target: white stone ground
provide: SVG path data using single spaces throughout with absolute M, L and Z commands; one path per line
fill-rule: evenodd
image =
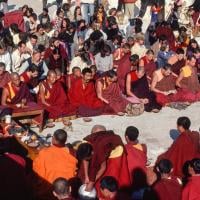
M 140 131 L 140 141 L 146 143 L 148 146 L 148 156 L 153 162 L 159 154 L 167 149 L 173 141 L 170 137 L 170 130 L 176 128 L 176 121 L 178 117 L 183 116 L 187 116 L 191 118 L 192 124 L 192 130 L 199 130 L 200 124 L 200 103 L 195 103 L 189 107 L 185 110 L 180 111 L 168 108 L 162 109 L 160 113 L 156 114 L 152 113 L 144 113 L 143 115 L 136 117 L 130 117 L 108 116 L 104 116 L 94 117 L 92 122 L 86 123 L 81 119 L 77 119 L 72 121 L 73 125 L 73 131 L 68 131 L 68 142 L 73 142 L 78 140 L 82 140 L 82 138 L 89 134 L 93 125 L 98 124 L 104 125 L 108 129 L 114 130 L 114 132 L 120 135 L 124 140 L 124 132 L 127 126 L 133 125 L 137 127 Z M 38 13 L 40 13 L 42 9 L 42 0 L 8 0 L 10 9 L 16 9 L 21 6 L 25 4 L 29 5 Z M 42 133 L 43 136 L 49 133 L 53 134 L 54 130 L 65 127 L 62 123 L 56 123 L 55 127 L 51 129 L 45 129 Z M 145 28 L 147 27 L 150 19 L 148 12 L 143 20 Z M 56 6 L 54 5 L 49 8 L 50 15 L 55 12 Z M 34 130 L 38 133 L 38 128 Z M 52 0 L 49 0 L 49 3 L 52 3 Z M 184 148 L 189 148 L 188 146 Z

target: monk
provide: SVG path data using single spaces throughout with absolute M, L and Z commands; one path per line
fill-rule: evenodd
M 198 132 L 192 131 L 189 129 L 191 124 L 190 119 L 187 117 L 179 117 L 177 121 L 177 128 L 180 134 L 178 138 L 174 142 L 168 150 L 163 154 L 159 156 L 158 160 L 165 159 L 167 159 L 171 161 L 173 165 L 173 170 L 172 174 L 178 177 L 182 177 L 183 173 L 182 172 L 182 168 L 185 162 L 194 158 L 195 157 L 199 157 L 200 155 L 200 148 L 199 141 L 200 137 Z
M 139 131 L 136 127 L 132 126 L 128 126 L 125 132 L 125 138 L 127 143 L 125 146 L 127 153 L 128 166 L 130 175 L 131 178 L 134 170 L 139 168 L 145 172 L 146 174 L 147 154 L 147 146 L 144 144 L 140 144 L 138 140 L 139 132 Z M 132 181 L 134 181 L 133 179 Z
M 200 199 L 200 192 L 199 188 L 200 178 L 200 159 L 194 159 L 190 161 L 189 170 L 189 174 L 192 176 L 189 179 L 189 181 L 183 190 L 182 195 L 182 200 L 189 200 Z
M 176 90 L 176 78 L 171 71 L 171 66 L 170 64 L 166 64 L 164 67 L 159 69 L 154 72 L 151 85 L 151 90 L 156 93 L 156 98 L 158 103 L 163 106 L 167 106 L 170 105 L 171 102 L 193 102 L 195 97 L 191 96 L 191 93 L 186 91 L 180 90 Z
M 97 90 L 97 94 L 98 98 L 111 107 L 116 114 L 122 112 L 126 112 L 126 109 L 129 104 L 131 104 L 122 94 L 120 90 L 119 85 L 117 81 L 117 73 L 113 70 L 109 70 L 105 75 L 104 77 L 98 79 L 96 85 Z M 135 103 L 140 103 L 139 99 L 135 97 Z
M 82 169 L 80 170 L 80 174 L 83 169 L 83 173 L 81 175 L 83 181 L 87 184 L 86 189 L 87 191 L 91 191 L 95 184 L 99 195 L 100 195 L 99 182 L 103 177 L 108 176 L 112 176 L 119 182 L 119 187 L 128 186 L 130 185 L 130 177 L 129 175 L 125 149 L 123 143 L 119 135 L 114 134 L 113 131 L 106 131 L 105 126 L 97 125 L 93 127 L 91 135 L 89 135 L 83 139 L 88 142 L 80 145 L 77 151 L 77 155 L 78 159 L 82 162 Z
M 193 101 L 199 101 L 200 99 L 200 84 L 198 78 L 196 64 L 196 58 L 193 56 L 188 56 L 187 58 L 186 65 L 180 70 L 180 74 L 177 80 L 176 81 L 176 86 L 180 88 L 182 90 L 186 92 L 190 93 L 191 99 L 193 96 Z
M 131 96 L 136 96 L 140 101 L 140 102 L 144 104 L 145 110 L 145 111 L 150 112 L 154 112 L 156 113 L 160 111 L 162 107 L 158 102 L 157 102 L 155 93 L 150 90 L 149 87 L 148 79 L 146 73 L 145 75 L 144 67 L 135 66 L 130 73 L 128 73 L 126 80 L 126 92 L 128 96 L 133 97 Z
M 1 97 L 4 85 L 5 86 L 9 81 L 10 83 L 10 73 L 6 71 L 5 70 L 5 64 L 1 62 L 0 63 L 0 97 Z
M 154 71 L 156 70 L 156 66 L 154 58 L 154 54 L 153 49 L 152 51 L 151 49 L 147 51 L 145 56 L 140 59 L 140 61 L 139 66 L 142 67 L 143 67 L 149 81 L 150 82 Z
M 161 159 L 163 160 L 160 160 L 156 167 L 156 170 L 159 176 L 159 178 L 155 184 L 154 184 L 153 188 L 159 200 L 181 200 L 181 195 L 182 189 L 181 180 L 176 177 L 170 175 L 173 170 L 173 167 L 172 162 L 166 159 Z
M 82 72 L 82 78 L 75 81 L 73 85 L 71 87 L 68 94 L 69 95 L 70 103 L 78 109 L 78 115 L 83 116 L 91 116 L 103 114 L 105 106 L 103 102 L 99 99 L 98 99 L 95 88 L 94 83 L 92 80 L 92 72 L 90 68 L 84 68 Z
M 130 58 L 131 54 L 130 49 L 131 48 L 127 49 L 128 50 L 124 52 L 124 54 L 120 60 L 116 61 L 114 61 L 114 67 L 115 65 L 117 69 L 117 73 L 118 81 L 119 85 L 122 92 L 125 93 L 125 81 L 126 75 L 130 72 L 131 68 L 131 62 Z
M 51 119 L 58 119 L 56 118 L 67 116 L 76 114 L 75 113 L 75 108 L 69 104 L 69 102 L 66 94 L 64 90 L 64 89 L 59 81 L 56 81 L 57 77 L 55 71 L 51 70 L 50 70 L 47 75 L 47 79 L 40 83 L 39 90 L 39 95 L 38 99 L 39 103 L 40 104 L 46 109 L 49 115 L 48 117 Z
M 33 98 L 26 83 L 21 82 L 20 80 L 20 76 L 17 73 L 13 72 L 15 73 L 11 73 L 11 81 L 4 86 L 1 102 L 1 104 L 5 106 L 6 105 L 15 105 L 21 103 L 24 101 L 27 103 L 33 102 Z
M 66 80 L 67 78 L 66 82 L 67 81 L 66 83 L 68 90 L 72 87 L 70 86 L 73 86 L 75 81 L 81 78 L 81 69 L 78 67 L 73 67 L 72 70 L 72 74 L 67 75 Z
M 76 176 L 76 169 L 77 161 L 70 151 L 65 145 L 65 144 L 67 140 L 67 134 L 64 130 L 60 129 L 59 129 L 54 132 L 52 140 L 52 146 L 41 150 L 38 155 L 33 162 L 33 170 L 42 178 L 50 183 L 53 183 L 57 178 L 62 177 L 67 179 L 67 180 L 71 178 Z

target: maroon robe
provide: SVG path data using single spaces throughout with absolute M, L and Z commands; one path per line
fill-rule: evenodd
M 3 88 L 10 80 L 10 73 L 6 71 L 1 75 L 0 76 L 0 88 Z
M 160 180 L 155 184 L 153 188 L 156 193 L 156 197 L 157 196 L 159 200 L 181 200 L 181 191 L 182 191 L 180 183 L 179 183 L 177 178 L 173 177 L 168 178 L 170 179 L 164 179 L 164 178 Z
M 109 106 L 113 109 L 115 113 L 121 112 L 125 112 L 126 107 L 130 102 L 123 97 L 120 90 L 119 84 L 116 82 L 114 82 L 109 85 L 106 84 L 106 77 L 105 77 L 99 80 L 105 87 L 102 92 L 103 99 L 104 98 L 109 102 Z
M 39 103 L 47 110 L 49 114 L 49 118 L 54 119 L 61 117 L 68 116 L 76 114 L 75 107 L 74 107 L 70 104 L 66 94 L 63 87 L 59 81 L 55 82 L 52 87 L 51 89 L 48 84 L 47 81 L 43 81 L 42 83 L 45 89 L 45 100 L 50 106 L 43 105 L 41 101 L 41 99 L 39 96 Z
M 119 86 L 122 92 L 125 93 L 126 89 L 125 91 L 125 86 L 126 78 L 127 74 L 131 71 L 131 63 L 129 59 L 131 55 L 132 54 L 128 53 L 126 54 L 119 60 L 114 62 L 114 64 L 118 66 L 117 69 L 117 74 Z
M 190 177 L 189 181 L 183 190 L 182 195 L 182 200 L 199 200 L 200 198 L 200 189 L 199 191 L 200 178 L 199 173 L 198 175 Z
M 177 176 L 178 177 L 182 177 L 183 173 L 182 172 L 182 168 L 185 162 L 191 160 L 196 157 L 200 157 L 199 133 L 198 132 L 188 131 L 187 132 L 181 133 L 179 137 L 174 142 L 171 146 L 166 152 L 162 154 L 158 157 L 158 161 L 162 159 L 167 159 L 171 161 L 173 165 L 173 175 Z

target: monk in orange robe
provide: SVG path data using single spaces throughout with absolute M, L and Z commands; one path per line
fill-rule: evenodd
M 180 134 L 179 137 L 178 137 L 167 151 L 158 157 L 158 161 L 162 159 L 167 159 L 171 161 L 173 165 L 173 175 L 180 177 L 183 175 L 182 168 L 185 162 L 192 159 L 196 157 L 200 157 L 200 145 L 199 143 L 200 137 L 198 132 L 192 131 L 189 130 L 190 126 L 191 123 L 189 118 L 185 117 L 180 117 L 177 121 L 177 127 Z
M 52 140 L 52 146 L 48 148 L 42 149 L 39 153 L 38 158 L 37 156 L 33 162 L 33 170 L 42 178 L 50 183 L 54 183 L 52 182 L 57 178 L 62 177 L 67 179 L 67 180 L 71 178 L 76 176 L 77 162 L 76 158 L 74 157 L 70 151 L 65 145 L 65 143 L 67 139 L 67 134 L 64 130 L 60 129 L 59 129 L 54 132 L 54 134 Z
M 72 84 L 68 94 L 69 96 L 70 103 L 78 109 L 78 115 L 85 116 L 93 116 L 102 114 L 104 111 L 105 106 L 103 102 L 99 99 L 98 99 L 95 88 L 94 83 L 92 80 L 92 72 L 90 68 L 84 68 L 82 72 L 82 78 L 75 81 L 73 85 Z
M 75 107 L 74 107 L 69 103 L 68 98 L 65 92 L 63 87 L 59 81 L 55 81 L 57 80 L 57 77 L 55 71 L 51 70 L 50 70 L 47 75 L 47 79 L 40 83 L 39 92 L 39 98 L 38 100 L 41 105 L 47 110 L 49 114 L 49 118 L 54 119 L 58 119 L 56 118 L 72 115 L 76 114 L 75 113 Z
M 84 140 L 88 142 L 80 145 L 77 151 L 77 158 L 81 161 L 82 167 L 80 171 L 80 175 L 83 181 L 87 184 L 86 190 L 90 191 L 95 185 L 99 195 L 101 195 L 100 190 L 100 182 L 103 177 L 107 176 L 111 176 L 115 178 L 118 182 L 120 188 L 130 186 L 130 178 L 129 174 L 125 148 L 121 139 L 118 135 L 114 134 L 113 131 L 106 131 L 105 127 L 99 125 L 95 125 L 92 130 L 92 134 L 88 135 Z
M 146 173 L 147 153 L 147 148 L 145 144 L 139 144 L 138 140 L 139 132 L 137 128 L 132 126 L 131 126 L 127 128 L 125 134 L 125 138 L 127 142 L 127 143 L 125 146 L 127 153 L 128 166 L 130 175 L 131 178 L 135 169 L 140 169 L 145 173 Z M 132 181 L 134 181 L 133 179 Z
M 199 188 L 200 178 L 200 159 L 192 159 L 194 160 L 190 161 L 189 170 L 189 174 L 192 176 L 189 179 L 189 181 L 184 188 L 182 194 L 182 200 L 195 200 L 200 199 L 200 192 Z

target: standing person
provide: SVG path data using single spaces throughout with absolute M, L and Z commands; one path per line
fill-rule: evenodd
M 42 0 L 43 5 L 43 9 L 47 7 L 47 1 L 49 0 Z
M 81 7 L 83 18 L 86 22 L 88 24 L 90 21 L 94 13 L 94 0 L 81 0 Z
M 8 0 L 0 0 L 0 11 L 4 12 L 2 13 L 7 13 L 8 11 Z
M 129 19 L 133 19 L 135 16 L 134 12 L 135 8 L 135 2 L 138 0 L 123 0 L 123 1 L 125 8 L 125 15 L 128 16 Z
M 187 200 L 200 199 L 200 192 L 199 188 L 200 178 L 200 159 L 194 159 L 190 161 L 189 168 L 189 174 L 192 176 L 189 178 L 189 182 L 188 182 L 183 190 L 182 195 L 182 200 Z

